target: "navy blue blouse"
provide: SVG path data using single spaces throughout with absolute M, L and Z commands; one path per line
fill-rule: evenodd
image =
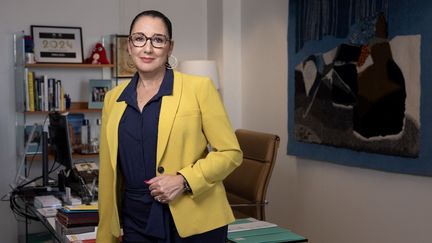
M 148 101 L 141 112 L 137 103 L 137 94 L 136 90 L 139 80 L 138 74 L 135 74 L 131 81 L 119 97 L 117 101 L 126 101 L 127 107 L 120 121 L 118 133 L 119 137 L 118 159 L 118 163 L 123 174 L 125 183 L 125 190 L 123 195 L 122 208 L 122 219 L 124 235 L 126 241 L 141 241 L 150 235 L 160 239 L 167 235 L 166 228 L 166 220 L 169 213 L 168 208 L 161 204 L 156 202 L 150 194 L 148 186 L 144 181 L 152 178 L 156 176 L 156 159 L 158 127 L 160 111 L 163 96 L 168 95 L 172 95 L 173 87 L 173 70 L 167 70 L 157 94 Z
M 172 94 L 173 86 L 173 74 L 172 70 L 167 70 L 158 92 L 154 97 L 150 99 L 144 107 L 142 113 L 138 107 L 136 88 L 139 81 L 139 77 L 137 73 L 119 97 L 117 101 L 126 101 L 127 107 L 120 121 L 119 128 L 119 157 L 121 168 L 125 177 L 125 183 L 127 187 L 136 188 L 141 188 L 144 180 L 149 180 L 155 176 L 156 156 L 159 116 L 163 96 Z

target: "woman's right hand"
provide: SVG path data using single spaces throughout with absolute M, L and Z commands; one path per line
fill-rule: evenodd
M 172 201 L 184 192 L 184 177 L 181 175 L 161 175 L 144 182 L 149 185 L 149 189 L 153 197 L 158 201 L 162 203 L 168 203 Z

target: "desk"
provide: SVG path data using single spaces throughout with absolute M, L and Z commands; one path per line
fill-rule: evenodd
M 29 190 L 15 191 L 11 197 L 11 207 L 16 214 L 25 218 L 25 242 L 30 242 L 29 232 L 29 228 L 28 226 L 31 220 L 40 221 L 46 230 L 44 232 L 49 233 L 46 235 L 56 243 L 68 242 L 65 234 L 75 234 L 87 232 L 96 230 L 92 223 L 90 217 L 87 221 L 93 225 L 89 224 L 85 226 L 68 227 L 64 226 L 58 218 L 58 214 L 57 209 L 51 210 L 49 212 L 51 216 L 47 216 L 43 214 L 44 210 L 35 208 L 34 201 L 35 196 L 50 194 L 59 197 L 61 193 L 57 191 L 49 191 L 35 192 L 30 189 Z M 93 206 L 84 205 L 78 207 L 87 209 L 81 209 L 86 211 L 88 208 Z M 70 206 L 75 207 L 79 206 Z
M 239 219 L 229 226 L 228 238 L 229 242 L 243 243 L 260 243 L 283 242 L 307 242 L 308 240 L 304 237 L 299 235 L 284 228 L 278 226 L 274 224 L 263 221 L 261 221 L 251 218 L 244 219 Z M 233 226 L 237 228 L 231 227 Z
M 23 194 L 18 193 L 12 195 L 11 203 L 14 202 L 14 207 L 18 207 L 24 209 L 25 215 L 25 238 L 26 236 L 25 242 L 29 242 L 28 235 L 28 225 L 31 220 L 36 220 L 41 222 L 44 227 L 48 230 L 54 242 L 61 242 L 62 237 L 56 232 L 55 223 L 55 217 L 46 217 L 39 212 L 33 205 L 34 197 L 33 191 L 28 193 L 21 193 Z
M 228 238 L 228 242 L 245 243 L 259 243 L 282 242 L 308 242 L 306 238 L 288 230 L 271 223 L 257 220 L 252 218 L 245 219 L 239 219 L 229 226 Z M 37 220 L 39 220 L 52 236 L 54 242 L 59 243 L 66 242 L 65 236 L 56 229 L 56 221 L 55 217 L 46 217 L 39 212 L 33 205 L 33 197 L 30 197 L 22 195 L 18 195 L 16 199 L 25 207 L 26 214 Z M 28 242 L 27 236 L 28 230 L 27 225 L 30 220 L 33 220 L 26 217 L 25 219 L 26 227 L 26 242 Z M 232 225 L 243 226 L 244 227 L 234 232 L 232 229 Z M 252 222 L 259 224 L 252 227 L 247 224 Z

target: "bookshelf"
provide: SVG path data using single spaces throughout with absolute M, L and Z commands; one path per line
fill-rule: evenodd
M 95 159 L 98 155 L 99 154 L 88 154 L 72 153 L 74 160 L 91 160 Z M 31 155 L 33 154 L 29 154 L 25 156 L 29 160 L 40 161 L 42 160 L 42 156 L 39 154 Z M 49 159 L 51 162 L 54 158 L 55 157 L 51 154 L 49 154 Z
M 31 68 L 74 68 L 78 69 L 83 68 L 92 68 L 96 69 L 105 68 L 114 68 L 114 64 L 93 64 L 79 63 L 75 64 L 67 63 L 36 63 L 32 64 L 25 64 L 24 67 Z
M 60 88 L 63 92 L 63 87 L 68 83 L 72 83 L 77 80 L 64 80 L 60 77 L 60 81 L 56 75 L 68 73 L 70 79 L 71 77 L 75 77 L 74 73 L 81 74 L 85 68 L 88 80 L 93 78 L 113 81 L 111 74 L 111 69 L 115 66 L 112 64 L 87 64 L 81 63 L 77 64 L 57 63 L 37 63 L 33 64 L 26 64 L 22 67 L 24 75 L 17 75 L 16 81 L 24 80 L 23 90 L 24 88 L 23 100 L 26 105 L 24 111 L 28 114 L 37 114 L 44 111 L 53 110 L 54 108 L 50 106 L 54 104 L 53 98 L 54 87 L 55 85 L 56 92 L 62 92 L 57 88 Z M 88 109 L 84 106 L 88 102 L 76 101 L 72 103 L 71 110 L 79 109 L 79 112 L 94 112 L 94 109 Z M 66 111 L 61 105 L 65 103 L 62 99 L 63 93 L 58 93 L 60 98 L 55 101 L 57 104 L 55 110 L 60 111 Z M 65 93 L 69 93 L 67 88 L 64 88 Z M 89 79 L 89 77 L 89 69 L 92 74 Z M 80 83 L 71 85 L 74 86 L 79 85 Z M 99 73 L 96 75 L 92 75 L 97 72 Z M 83 80 L 83 77 L 77 79 Z
M 36 122 L 42 125 L 43 118 L 47 116 L 48 111 L 29 111 L 25 104 L 28 98 L 26 91 L 26 85 L 27 72 L 34 72 L 39 75 L 52 76 L 52 78 L 59 76 L 61 80 L 62 84 L 67 83 L 69 87 L 77 87 L 78 92 L 82 93 L 77 96 L 82 96 L 83 89 L 79 88 L 89 77 L 96 79 L 107 79 L 111 80 L 115 83 L 118 81 L 112 77 L 115 64 L 98 64 L 76 63 L 39 63 L 27 64 L 25 61 L 25 53 L 24 32 L 18 32 L 13 35 L 14 44 L 13 47 L 14 58 L 15 86 L 15 114 L 16 124 L 15 128 L 16 134 L 16 143 L 17 165 L 29 158 L 36 160 L 41 160 L 41 156 L 25 155 L 25 127 Z M 60 110 L 60 112 L 79 113 L 84 113 L 86 118 L 100 118 L 101 109 L 88 109 L 88 101 L 73 100 L 70 108 L 66 110 Z M 95 159 L 99 154 L 83 154 L 73 153 L 72 155 L 74 160 L 89 159 Z M 112 35 L 103 36 L 101 40 L 109 55 L 111 47 Z M 66 75 L 70 79 L 64 79 L 60 77 Z M 77 91 L 71 91 L 75 96 Z M 74 82 L 77 80 L 81 80 L 80 82 Z M 65 89 L 65 93 L 70 92 Z
M 91 109 L 87 108 L 88 106 L 88 102 L 72 102 L 71 105 L 70 109 L 59 111 L 61 112 L 80 113 L 97 113 L 101 112 L 101 109 Z M 45 115 L 49 113 L 46 111 L 25 111 L 26 116 L 27 115 L 32 115 L 32 114 L 36 115 L 38 114 Z

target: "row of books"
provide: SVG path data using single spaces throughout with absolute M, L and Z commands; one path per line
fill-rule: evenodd
M 25 111 L 57 111 L 64 110 L 64 91 L 60 80 L 54 78 L 50 78 L 46 75 L 36 75 L 35 71 L 30 71 L 25 67 Z

